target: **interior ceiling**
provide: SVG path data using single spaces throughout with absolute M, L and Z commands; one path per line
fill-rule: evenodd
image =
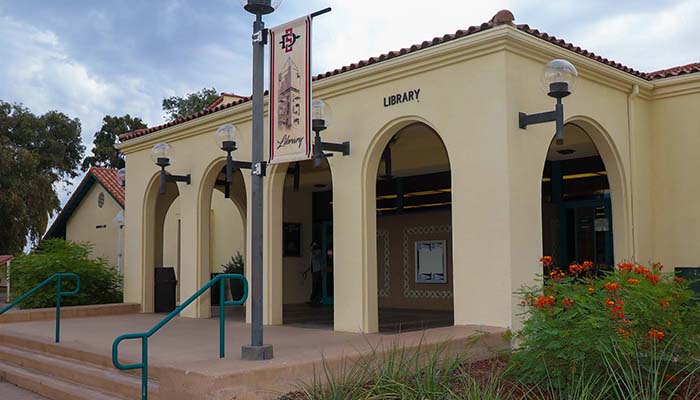
M 568 160 L 595 156 L 599 155 L 598 151 L 588 134 L 580 127 L 574 124 L 566 124 L 564 127 L 564 143 L 561 145 L 556 144 L 556 141 L 552 141 L 547 154 L 547 161 L 553 161 Z M 574 153 L 566 155 L 558 153 L 559 150 L 574 150 Z
M 397 133 L 389 144 L 391 151 L 392 177 L 420 175 L 450 170 L 449 159 L 445 147 L 437 134 L 430 128 L 423 124 L 417 123 L 405 127 Z M 378 176 L 384 175 L 385 167 L 383 159 L 378 168 Z

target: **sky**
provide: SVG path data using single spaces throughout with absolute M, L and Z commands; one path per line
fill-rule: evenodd
M 252 70 L 250 37 L 253 17 L 241 8 L 242 0 L 0 0 L 0 100 L 25 104 L 35 114 L 58 110 L 81 120 L 83 140 L 89 156 L 93 137 L 105 115 L 129 115 L 141 117 L 150 127 L 165 122 L 161 104 L 163 98 L 209 88 L 245 95 L 250 95 Z M 700 61 L 700 47 L 696 44 L 700 34 L 700 0 L 483 0 L 284 0 L 276 12 L 264 18 L 269 28 L 328 6 L 334 10 L 314 20 L 313 70 L 316 74 L 487 21 L 498 11 L 505 8 L 513 12 L 517 23 L 524 23 L 633 68 L 646 72 Z M 64 203 L 72 188 L 60 187 L 59 196 Z

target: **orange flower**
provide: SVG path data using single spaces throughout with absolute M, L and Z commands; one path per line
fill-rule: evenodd
M 594 292 L 594 288 L 590 286 L 588 288 L 588 292 L 590 293 Z
M 564 298 L 562 301 L 562 305 L 563 304 L 565 308 L 570 308 L 573 306 L 574 302 L 572 299 L 568 298 Z
M 615 300 L 610 299 L 606 301 L 606 306 L 607 308 L 611 308 L 610 312 L 612 318 L 620 318 L 620 319 L 624 318 L 624 303 L 621 299 L 616 302 Z
M 630 337 L 631 333 L 629 330 L 621 328 L 617 328 L 617 333 L 621 335 L 623 337 Z
M 616 282 L 608 282 L 604 284 L 605 289 L 611 294 L 616 294 L 618 289 L 619 289 L 619 284 Z
M 657 342 L 663 340 L 665 336 L 664 332 L 655 328 L 653 328 L 648 331 L 647 337 Z
M 633 285 L 635 285 L 639 283 L 640 281 L 637 279 L 635 279 L 631 278 L 627 280 L 627 282 Z
M 566 273 L 562 271 L 554 270 L 550 272 L 549 275 L 554 281 L 559 281 L 566 277 Z
M 660 305 L 662 309 L 666 308 L 670 308 L 671 305 L 670 302 L 664 299 L 661 299 L 660 301 Z
M 581 266 L 576 263 L 572 263 L 569 267 L 569 272 L 572 274 L 576 274 L 582 271 L 583 269 Z
M 674 280 L 675 282 L 680 284 L 681 283 L 685 282 L 685 279 L 681 277 L 675 277 Z
M 663 270 L 663 264 L 659 262 L 654 262 L 656 263 L 652 263 L 652 269 L 655 270 L 659 271 Z
M 543 309 L 548 307 L 552 307 L 554 305 L 555 301 L 554 297 L 550 295 L 551 296 L 540 296 L 537 300 L 534 307 Z
M 647 274 L 651 271 L 646 267 L 642 266 L 638 266 L 634 267 L 634 272 L 641 275 Z
M 657 286 L 655 285 L 659 282 L 660 278 L 659 276 L 651 273 L 646 273 L 644 277 L 651 282 L 652 285 Z
M 622 262 L 617 264 L 619 270 L 625 272 L 631 272 L 634 266 L 632 263 L 628 262 Z
M 584 269 L 588 269 L 592 268 L 594 264 L 593 263 L 592 261 L 584 261 L 582 265 L 583 270 Z
M 538 260 L 545 267 L 551 267 L 553 262 L 553 260 L 552 256 L 544 256 Z

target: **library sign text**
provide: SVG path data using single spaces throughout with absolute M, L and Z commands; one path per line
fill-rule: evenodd
M 415 89 L 407 91 L 401 93 L 393 94 L 384 98 L 384 107 L 388 107 L 393 106 L 399 104 L 410 102 L 420 102 L 419 96 L 420 96 L 421 89 Z

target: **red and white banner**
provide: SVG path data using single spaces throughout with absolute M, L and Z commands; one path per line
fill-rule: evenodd
M 274 164 L 291 162 L 310 159 L 312 151 L 311 122 L 311 17 L 307 16 L 276 27 L 270 30 L 271 65 L 270 70 L 270 106 L 269 110 L 270 122 L 270 140 L 269 163 Z

